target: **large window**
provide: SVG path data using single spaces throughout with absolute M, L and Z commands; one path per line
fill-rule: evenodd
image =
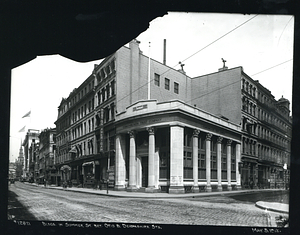
M 187 179 L 192 179 L 193 177 L 193 169 L 192 156 L 192 152 L 190 152 L 184 151 L 184 178 Z
M 167 78 L 165 78 L 165 88 L 166 90 L 170 90 L 170 80 Z
M 154 83 L 156 86 L 160 86 L 160 75 L 155 73 L 154 79 Z
M 206 177 L 206 169 L 205 154 L 203 153 L 199 154 L 198 155 L 198 179 L 205 179 Z
M 111 83 L 111 92 L 112 94 L 110 95 L 114 95 L 115 93 L 115 83 L 113 80 Z
M 160 167 L 159 178 L 162 179 L 168 179 L 169 177 L 169 152 L 165 151 L 162 151 L 160 154 L 160 163 L 159 161 Z
M 192 140 L 193 142 L 192 137 L 192 133 L 193 135 L 192 130 L 193 129 L 185 128 L 184 137 L 184 146 L 187 147 L 192 147 Z
M 175 82 L 174 83 L 174 93 L 179 94 L 179 84 Z
M 216 155 L 212 155 L 211 158 L 211 179 L 217 179 L 217 157 Z
M 109 100 L 110 94 L 110 88 L 108 84 L 106 87 L 107 100 L 108 98 Z

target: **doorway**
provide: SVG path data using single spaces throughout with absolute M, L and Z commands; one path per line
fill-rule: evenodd
M 142 162 L 141 161 L 142 169 L 142 187 L 147 187 L 148 185 L 148 156 L 143 157 L 141 158 Z

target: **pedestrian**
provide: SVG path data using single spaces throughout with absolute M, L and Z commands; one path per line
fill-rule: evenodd
M 97 179 L 94 179 L 94 184 L 93 189 L 97 189 L 97 185 L 98 185 Z
M 253 182 L 254 181 L 250 180 L 250 188 L 253 189 Z
M 108 178 L 106 184 L 107 182 L 107 195 L 109 191 L 109 180 Z
M 103 180 L 101 178 L 99 185 L 99 189 L 102 190 L 102 188 Z

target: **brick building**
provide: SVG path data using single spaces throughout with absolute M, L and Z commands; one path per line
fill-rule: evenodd
M 259 83 L 259 81 L 253 79 L 244 72 L 242 67 L 232 68 L 222 67 L 218 72 L 193 78 L 192 81 L 193 104 L 196 106 L 223 117 L 241 126 L 242 132 L 242 147 L 241 151 L 242 161 L 241 167 L 242 175 L 242 183 L 243 187 L 282 187 L 287 181 L 283 175 L 286 175 L 290 165 L 290 152 L 292 121 L 290 114 L 289 101 L 283 98 L 276 100 L 269 90 Z
M 182 193 L 186 191 L 198 192 L 202 187 L 209 191 L 238 189 L 240 185 L 240 173 L 239 169 L 241 137 L 240 125 L 216 115 L 206 112 L 193 104 L 193 95 L 200 93 L 193 89 L 193 79 L 187 76 L 182 69 L 178 71 L 171 68 L 165 64 L 146 57 L 140 50 L 138 41 L 134 40 L 129 43 L 129 47 L 124 46 L 95 66 L 91 75 L 77 88 L 72 91 L 68 98 L 63 98 L 58 109 L 58 118 L 56 122 L 57 136 L 57 160 L 56 165 L 64 178 L 84 187 L 93 187 L 109 180 L 109 185 L 117 190 L 134 191 L 138 190 L 147 192 L 164 191 L 171 193 Z

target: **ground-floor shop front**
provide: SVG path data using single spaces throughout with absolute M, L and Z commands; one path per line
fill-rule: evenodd
M 114 160 L 114 151 L 107 153 L 98 154 L 94 154 L 77 159 L 72 160 L 74 161 L 66 162 L 57 168 L 59 168 L 58 175 L 60 177 L 60 181 L 57 185 L 63 185 L 64 182 L 67 186 L 72 187 L 100 188 L 106 187 L 108 178 L 111 182 L 110 181 L 109 185 L 113 184 L 113 180 L 114 178 L 112 172 L 114 173 L 113 158 Z
M 241 184 L 242 188 L 249 189 L 255 189 L 260 188 L 258 189 L 280 188 L 284 189 L 289 187 L 289 171 L 282 166 L 278 165 L 273 162 L 268 162 L 256 160 L 256 161 L 248 159 L 247 157 L 242 157 L 241 166 Z

